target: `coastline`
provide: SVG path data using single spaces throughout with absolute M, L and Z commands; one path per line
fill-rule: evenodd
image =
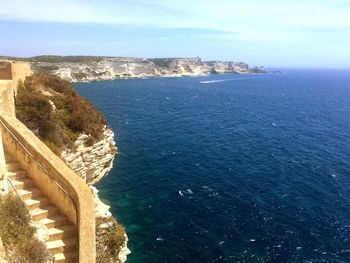
M 250 71 L 244 71 L 240 72 L 234 71 L 230 72 L 210 73 L 185 73 L 177 74 L 179 73 L 169 74 L 138 74 L 140 75 L 133 74 L 125 75 L 103 76 L 99 76 L 87 77 L 83 79 L 74 79 L 70 73 L 68 77 L 66 74 L 51 72 L 54 74 L 70 82 L 75 83 L 83 83 L 95 81 L 116 80 L 140 79 L 159 78 L 170 78 L 193 77 L 202 77 L 214 75 L 220 75 L 235 74 L 239 75 L 256 74 L 268 74 L 269 72 L 262 70 L 257 72 L 248 70 Z
M 105 57 L 83 56 L 38 56 L 36 57 L 23 58 L 13 57 L 0 57 L 1 58 L 16 61 L 25 61 L 30 63 L 32 68 L 36 72 L 43 72 L 58 76 L 70 82 L 83 82 L 99 80 L 108 80 L 138 78 L 161 77 L 188 77 L 205 76 L 215 74 L 223 74 L 227 73 L 234 74 L 261 73 L 266 73 L 264 67 L 250 67 L 246 62 L 222 61 L 217 60 L 211 61 L 203 61 L 200 57 L 180 58 L 151 58 L 129 57 Z

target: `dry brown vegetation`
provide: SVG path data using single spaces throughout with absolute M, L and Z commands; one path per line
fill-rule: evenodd
M 107 219 L 97 218 L 96 221 L 96 263 L 102 263 L 119 262 L 118 256 L 120 252 L 120 250 L 123 245 L 125 241 L 125 231 L 124 227 L 116 222 L 112 217 Z M 108 221 L 109 228 L 99 228 L 100 224 L 104 224 Z
M 30 224 L 30 219 L 29 214 L 23 203 L 18 197 L 11 194 L 9 194 L 2 196 L 0 194 L 0 235 L 4 245 L 8 258 L 6 259 L 10 262 L 26 263 L 24 262 L 41 263 L 46 262 L 49 255 L 44 244 L 36 239 L 34 236 L 35 229 Z
M 92 136 L 89 143 L 93 143 L 97 140 L 101 139 L 103 134 L 103 128 L 107 123 L 102 113 L 97 111 L 92 104 L 78 94 L 72 85 L 68 82 L 58 77 L 44 73 L 37 73 L 26 79 L 24 83 L 19 83 L 16 99 L 16 110 L 17 118 L 22 122 L 49 146 L 58 156 L 63 147 L 73 147 L 75 141 L 81 132 Z

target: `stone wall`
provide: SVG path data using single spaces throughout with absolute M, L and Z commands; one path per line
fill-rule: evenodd
M 27 172 L 29 177 L 33 179 L 35 183 L 66 216 L 74 224 L 79 228 L 79 262 L 95 262 L 95 222 L 93 198 L 90 190 L 83 180 L 67 167 L 67 165 L 59 158 L 25 126 L 14 117 L 0 116 L 1 123 L 3 144 L 5 149 L 12 155 L 16 157 L 16 159 Z
M 78 227 L 79 239 L 79 262 L 86 263 L 94 263 L 96 254 L 95 235 L 95 226 L 94 203 L 91 191 L 84 181 L 78 176 L 58 157 L 23 124 L 15 118 L 14 114 L 13 95 L 19 79 L 25 79 L 26 75 L 31 73 L 30 67 L 26 64 L 17 63 L 12 67 L 13 73 L 13 81 L 8 81 L 0 80 L 0 127 L 2 136 L 0 138 L 6 151 L 13 155 L 20 164 L 27 172 L 29 177 L 33 179 L 35 183 L 67 217 L 70 221 Z

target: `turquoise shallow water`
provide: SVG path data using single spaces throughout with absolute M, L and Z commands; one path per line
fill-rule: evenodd
M 129 246 L 133 253 L 129 257 L 128 262 L 350 262 L 350 70 L 288 70 L 282 74 L 260 75 L 215 75 L 207 77 L 185 78 L 159 78 L 106 81 L 76 84 L 79 92 L 93 102 L 106 116 L 116 135 L 119 153 L 110 174 L 98 184 L 102 198 L 110 204 L 113 212 L 126 227 L 130 239 Z

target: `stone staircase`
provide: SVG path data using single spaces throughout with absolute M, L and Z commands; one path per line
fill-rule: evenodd
M 25 170 L 21 169 L 19 163 L 11 156 L 5 153 L 8 177 L 12 182 L 26 206 L 32 219 L 40 223 L 48 228 L 48 240 L 45 244 L 54 257 L 54 262 L 77 263 L 77 253 L 78 235 L 77 228 L 73 225 L 69 223 L 67 217 L 63 215 L 55 205 L 51 203 L 50 199 L 43 195 L 42 191 L 36 186 L 33 180 L 29 178 Z M 16 191 L 12 188 L 11 186 L 11 191 Z

